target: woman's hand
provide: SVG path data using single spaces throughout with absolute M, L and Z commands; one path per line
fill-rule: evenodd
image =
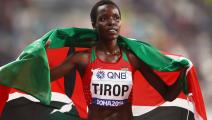
M 45 48 L 48 48 L 50 46 L 51 42 L 51 40 L 47 40 L 46 45 L 45 43 Z

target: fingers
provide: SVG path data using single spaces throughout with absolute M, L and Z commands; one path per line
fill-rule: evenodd
M 45 45 L 45 48 L 48 48 L 50 46 L 51 42 L 51 40 L 48 40 Z

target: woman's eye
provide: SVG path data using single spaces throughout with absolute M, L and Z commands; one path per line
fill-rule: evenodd
M 103 22 L 103 21 L 107 20 L 103 17 L 102 17 L 98 19 L 100 20 L 99 21 Z
M 114 20 L 120 20 L 120 17 L 118 16 L 114 16 Z

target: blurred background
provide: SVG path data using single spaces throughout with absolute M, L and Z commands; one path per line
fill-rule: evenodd
M 142 40 L 152 44 L 161 50 L 176 54 L 180 54 L 189 58 L 197 68 L 199 80 L 202 90 L 207 110 L 207 115 L 209 120 L 212 120 L 212 68 L 212 0 L 137 0 L 113 0 L 121 7 L 122 17 L 122 27 L 121 34 L 125 36 Z M 82 27 L 91 28 L 90 16 L 90 11 L 92 7 L 97 0 L 0 0 L 0 66 L 5 64 L 15 59 L 20 53 L 26 45 L 39 38 L 51 29 L 55 28 L 74 27 Z

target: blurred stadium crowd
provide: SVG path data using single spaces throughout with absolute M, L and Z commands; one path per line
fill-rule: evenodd
M 139 39 L 150 43 L 160 49 L 160 50 L 183 55 L 189 58 L 197 68 L 200 83 L 206 103 L 208 115 L 212 108 L 212 87 L 212 13 L 212 0 L 137 0 L 113 0 L 120 6 L 122 13 L 122 35 L 133 38 Z M 91 28 L 90 18 L 89 17 L 90 11 L 93 5 L 98 0 L 0 0 L 0 65 L 3 65 L 16 58 L 26 45 L 37 39 L 52 28 L 75 27 L 82 27 Z

